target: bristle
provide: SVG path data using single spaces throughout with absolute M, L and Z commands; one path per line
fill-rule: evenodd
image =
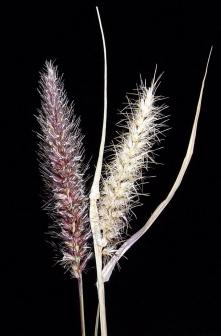
M 115 252 L 118 246 L 124 240 L 125 235 L 131 215 L 131 210 L 139 204 L 139 190 L 144 178 L 142 174 L 144 168 L 148 169 L 150 163 L 154 162 L 153 145 L 159 141 L 162 125 L 162 118 L 161 111 L 167 107 L 165 105 L 157 106 L 155 103 L 163 98 L 155 96 L 155 92 L 158 81 L 153 81 L 152 85 L 147 89 L 142 82 L 138 89 L 135 99 L 129 99 L 127 108 L 124 112 L 124 124 L 125 132 L 117 139 L 117 143 L 113 147 L 114 154 L 109 164 L 105 165 L 105 175 L 102 182 L 101 193 L 98 207 L 99 211 L 100 226 L 106 246 L 103 251 L 105 261 Z
M 88 245 L 88 240 L 91 235 L 89 227 L 88 210 L 88 198 L 85 191 L 85 170 L 82 166 L 84 152 L 81 131 L 79 127 L 80 120 L 74 116 L 73 106 L 69 104 L 63 86 L 63 84 L 57 73 L 57 69 L 51 62 L 47 62 L 45 70 L 41 75 L 41 107 L 37 118 L 41 126 L 39 150 L 41 173 L 47 187 L 49 196 L 47 205 L 47 209 L 54 222 L 55 230 L 59 238 L 62 257 L 60 261 L 71 273 L 74 277 L 78 278 L 83 270 L 90 255 L 90 249 Z

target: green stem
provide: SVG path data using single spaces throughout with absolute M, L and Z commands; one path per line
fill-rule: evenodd
M 85 324 L 84 309 L 84 299 L 83 288 L 83 284 L 82 275 L 80 275 L 80 277 L 78 279 L 78 288 L 79 296 L 80 312 L 81 328 L 81 334 L 82 336 L 86 336 L 85 328 Z

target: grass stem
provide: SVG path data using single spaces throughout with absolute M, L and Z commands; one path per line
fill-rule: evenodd
M 94 332 L 94 336 L 98 336 L 99 321 L 99 303 L 98 303 L 96 316 L 95 327 Z
M 83 282 L 82 275 L 80 275 L 80 277 L 78 279 L 78 288 L 79 296 L 80 312 L 81 328 L 81 334 L 82 336 L 86 336 L 85 328 L 85 324 L 84 307 L 84 301 L 83 286 Z
M 97 14 L 99 22 L 102 38 L 104 55 L 104 107 L 103 122 L 101 140 L 98 158 L 93 182 L 89 198 L 90 198 L 90 221 L 94 244 L 94 249 L 96 265 L 97 275 L 97 285 L 99 305 L 100 316 L 101 336 L 107 336 L 106 312 L 105 301 L 105 294 L 104 283 L 102 273 L 102 253 L 103 245 L 102 236 L 99 224 L 99 218 L 97 206 L 97 202 L 100 196 L 99 187 L 103 158 L 104 149 L 106 133 L 107 109 L 107 65 L 106 48 L 104 35 L 100 16 L 99 11 L 97 6 L 96 8 Z

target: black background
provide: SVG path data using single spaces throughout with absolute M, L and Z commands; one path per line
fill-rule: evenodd
M 142 226 L 158 204 L 167 194 L 179 170 L 188 142 L 201 83 L 210 47 L 214 46 L 205 89 L 194 155 L 180 188 L 169 205 L 146 235 L 126 254 L 127 259 L 120 260 L 121 271 L 115 270 L 106 288 L 106 300 L 109 335 L 221 335 L 220 317 L 221 297 L 220 285 L 221 281 L 220 216 L 219 202 L 220 196 L 220 90 L 220 21 L 218 7 L 211 1 L 206 5 L 181 1 L 153 2 L 148 1 L 129 5 L 98 2 L 107 44 L 108 68 L 108 109 L 107 144 L 115 135 L 116 123 L 120 118 L 118 112 L 124 105 L 126 92 L 131 92 L 139 81 L 140 74 L 150 83 L 157 63 L 159 73 L 164 72 L 158 93 L 167 97 L 170 130 L 162 144 L 158 160 L 161 164 L 151 168 L 149 182 L 144 191 L 150 192 L 151 197 L 142 197 L 143 207 L 136 210 L 137 217 L 132 222 L 132 232 Z M 2 305 L 3 309 L 2 318 L 2 335 L 80 335 L 77 284 L 58 266 L 54 267 L 53 250 L 47 242 L 46 232 L 49 220 L 41 208 L 42 183 L 38 172 L 36 132 L 39 128 L 34 116 L 41 103 L 37 90 L 40 71 L 46 59 L 54 59 L 64 77 L 69 100 L 74 99 L 76 113 L 82 117 L 81 127 L 85 135 L 86 161 L 91 159 L 89 174 L 93 176 L 101 132 L 103 100 L 103 58 L 102 43 L 94 3 L 77 6 L 73 0 L 72 5 L 62 2 L 50 4 L 31 3 L 15 5 L 11 3 L 2 13 L 1 43 L 4 60 L 1 65 L 3 90 L 1 107 L 2 155 L 2 196 L 1 253 Z M 97 304 L 94 265 L 91 260 L 85 278 L 85 302 L 88 335 L 92 335 Z

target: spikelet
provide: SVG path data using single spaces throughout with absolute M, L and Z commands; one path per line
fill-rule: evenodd
M 114 152 L 109 164 L 105 164 L 105 175 L 102 182 L 100 198 L 98 206 L 100 226 L 101 231 L 103 235 L 103 240 L 106 246 L 103 250 L 104 260 L 105 264 L 111 255 L 116 252 L 117 246 L 125 240 L 123 233 L 125 234 L 131 215 L 131 209 L 140 204 L 139 203 L 138 191 L 143 183 L 143 168 L 148 168 L 150 162 L 154 162 L 153 145 L 159 141 L 159 136 L 163 125 L 161 112 L 167 106 L 163 105 L 157 107 L 155 103 L 163 98 L 155 96 L 158 81 L 153 81 L 149 89 L 141 82 L 140 86 L 137 91 L 137 97 L 134 99 L 128 99 L 128 106 L 123 114 L 126 120 L 125 131 L 119 138 L 117 143 L 112 147 Z
M 88 199 L 85 192 L 85 168 L 82 167 L 82 161 L 84 152 L 83 148 L 81 132 L 79 126 L 80 119 L 74 116 L 73 106 L 68 104 L 68 102 L 61 78 L 58 77 L 57 68 L 53 66 L 52 62 L 46 62 L 45 70 L 41 75 L 40 86 L 41 84 L 41 108 L 37 117 L 41 127 L 41 131 L 38 135 L 40 139 L 39 150 L 40 165 L 42 176 L 46 184 L 49 196 L 49 202 L 48 213 L 52 217 L 53 221 L 54 230 L 59 237 L 59 246 L 62 256 L 60 261 L 71 273 L 73 277 L 79 278 L 81 273 L 84 269 L 87 261 L 90 256 L 90 249 L 88 245 L 88 239 L 92 236 L 89 228 L 88 209 Z

